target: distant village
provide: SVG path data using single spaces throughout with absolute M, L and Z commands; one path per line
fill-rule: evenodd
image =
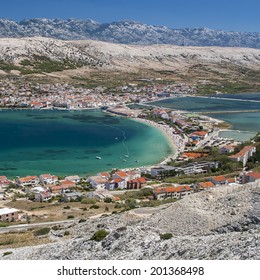
M 134 84 L 130 85 L 116 87 L 108 91 L 108 89 L 100 86 L 92 89 L 88 89 L 67 84 L 62 84 L 58 83 L 54 84 L 34 84 L 30 83 L 22 84 L 18 86 L 13 82 L 2 81 L 0 84 L 0 107 L 5 108 L 44 109 L 66 109 L 71 110 L 110 107 L 122 105 L 129 103 L 142 103 L 150 101 L 155 101 L 161 98 L 170 97 L 171 94 L 191 94 L 196 93 L 195 87 L 192 87 L 185 84 L 175 84 L 155 86 L 144 86 L 140 87 Z
M 257 153 L 254 143 L 242 147 L 240 142 L 229 139 L 219 137 L 220 122 L 209 117 L 183 111 L 166 109 L 153 106 L 149 106 L 149 102 L 171 97 L 197 93 L 195 88 L 182 84 L 137 87 L 135 84 L 116 88 L 115 92 L 107 93 L 105 88 L 100 87 L 93 89 L 78 88 L 67 84 L 24 84 L 19 87 L 12 83 L 0 82 L 0 104 L 1 108 L 44 109 L 55 109 L 78 110 L 93 108 L 102 108 L 111 113 L 129 117 L 154 125 L 166 134 L 175 149 L 175 153 L 156 166 L 152 166 L 121 170 L 110 170 L 86 177 L 75 175 L 61 178 L 53 174 L 42 174 L 38 176 L 32 173 L 25 177 L 8 178 L 0 175 L 0 222 L 25 221 L 26 214 L 20 209 L 5 207 L 7 203 L 17 198 L 24 201 L 47 203 L 52 201 L 63 204 L 73 201 L 81 201 L 85 199 L 92 199 L 98 201 L 109 201 L 119 205 L 124 204 L 126 200 L 119 198 L 122 192 L 134 191 L 149 189 L 151 194 L 144 198 L 149 201 L 164 201 L 168 199 L 180 199 L 185 196 L 211 188 L 231 185 L 243 184 L 260 180 L 260 173 L 244 169 L 248 160 Z M 219 157 L 224 154 L 230 163 L 234 163 L 235 169 L 227 174 L 222 175 L 223 163 Z M 195 182 L 184 183 L 178 182 L 178 178 L 184 178 L 197 175 Z M 131 104 L 142 104 L 145 108 L 135 110 L 125 106 Z M 174 182 L 167 182 L 166 178 L 176 178 Z M 218 158 L 211 154 L 213 150 L 217 152 Z

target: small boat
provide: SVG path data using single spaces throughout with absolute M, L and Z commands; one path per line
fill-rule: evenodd
M 115 140 L 118 140 L 118 137 L 116 137 Z
M 101 160 L 101 157 L 100 156 L 96 156 L 96 159 Z
M 128 158 L 129 156 L 130 155 L 126 155 L 124 156 Z
M 123 162 L 126 162 L 126 159 L 123 159 Z
M 135 162 L 139 162 L 139 160 L 135 160 Z

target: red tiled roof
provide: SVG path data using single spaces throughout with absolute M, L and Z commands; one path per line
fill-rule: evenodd
M 147 182 L 145 178 L 141 177 L 137 179 L 139 182 L 140 183 L 146 183 Z
M 218 176 L 212 177 L 213 180 L 217 182 L 224 181 L 227 179 L 225 177 L 220 175 L 221 176 Z
M 229 157 L 229 158 L 233 158 L 244 157 L 246 154 L 247 153 L 253 149 L 255 147 L 253 146 L 245 146 L 241 151 L 234 155 L 230 156 Z
M 188 186 L 180 186 L 176 187 L 169 186 L 165 187 L 162 187 L 155 190 L 155 191 L 157 194 L 164 193 L 173 193 L 175 192 L 188 191 L 192 189 Z
M 198 153 L 187 152 L 183 153 L 183 157 L 184 156 L 191 158 L 198 158 L 203 156 L 207 156 L 209 154 Z
M 200 136 L 204 136 L 208 133 L 204 131 L 197 131 L 192 134 Z
M 250 172 L 246 175 L 252 177 L 255 179 L 260 179 L 260 173 L 256 172 Z
M 38 179 L 38 177 L 36 176 L 27 176 L 25 177 L 19 178 L 19 181 L 22 182 L 28 182 L 29 181 Z
M 228 183 L 234 183 L 235 182 L 235 178 L 229 178 L 227 179 Z
M 118 171 L 114 173 L 120 177 L 127 177 L 128 175 L 128 174 L 122 171 Z
M 215 185 L 210 181 L 206 181 L 208 182 L 200 182 L 199 185 L 200 187 L 205 188 L 213 187 Z
M 103 172 L 99 173 L 101 175 L 99 176 L 106 177 L 110 177 L 110 174 L 107 172 Z
M 114 181 L 115 183 L 119 183 L 125 180 L 121 178 L 115 178 Z

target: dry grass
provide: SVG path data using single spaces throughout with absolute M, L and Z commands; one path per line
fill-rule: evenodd
M 95 204 L 100 207 L 97 209 L 90 209 L 91 204 L 84 204 L 79 202 L 59 203 L 42 203 L 27 201 L 18 200 L 18 201 L 8 203 L 7 206 L 19 209 L 28 214 L 31 218 L 30 222 L 33 223 L 68 220 L 68 216 L 72 216 L 75 218 L 85 218 L 114 211 L 115 203 L 107 203 L 99 202 Z M 64 207 L 68 208 L 70 209 L 64 209 Z M 108 212 L 106 208 L 106 207 L 108 207 Z
M 32 246 L 49 243 L 50 241 L 49 237 L 37 237 L 33 234 L 33 230 L 28 230 L 28 231 L 16 233 L 5 233 L 0 235 L 0 249 L 9 248 L 15 248 L 27 246 Z

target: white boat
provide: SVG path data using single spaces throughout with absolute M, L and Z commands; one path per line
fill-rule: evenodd
M 100 156 L 96 156 L 96 159 L 101 160 L 101 157 Z
M 129 156 L 130 155 L 126 155 L 124 156 L 128 158 Z

